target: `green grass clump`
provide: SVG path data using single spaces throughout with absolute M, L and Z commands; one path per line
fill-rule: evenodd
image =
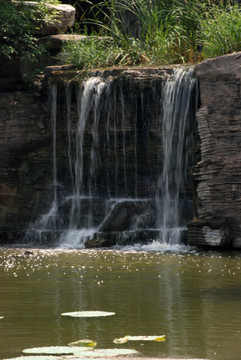
M 234 52 L 241 50 L 241 12 L 240 8 L 237 4 L 236 6 L 222 7 L 224 6 L 216 6 L 212 8 L 205 18 L 200 21 L 201 29 L 201 42 L 203 46 L 202 53 L 203 58 L 214 57 L 216 56 Z
M 241 50 L 241 14 L 240 7 L 229 2 L 224 6 L 222 1 L 208 0 L 109 0 L 104 0 L 96 4 L 87 1 L 90 5 L 89 12 L 86 11 L 81 20 L 87 27 L 95 29 L 95 35 L 111 37 L 112 41 L 101 41 L 92 36 L 89 41 L 77 43 L 72 42 L 66 45 L 64 51 L 64 58 L 81 68 L 105 67 L 115 65 L 151 65 L 196 62 L 206 58 Z M 82 2 L 87 0 L 77 0 L 78 5 Z
M 149 59 L 145 58 L 145 51 L 141 48 L 137 39 L 132 39 L 131 44 L 133 45 L 127 48 L 125 46 L 119 46 L 112 40 L 114 39 L 101 38 L 97 36 L 89 36 L 89 37 L 78 42 L 74 41 L 67 41 L 62 54 L 62 58 L 64 62 L 70 62 L 79 68 L 84 69 L 88 69 L 95 68 L 112 66 L 117 65 L 136 65 L 142 63 L 149 62 Z
M 62 53 L 62 58 L 67 62 L 71 62 L 81 69 L 90 68 L 106 67 L 115 64 L 115 58 L 118 56 L 116 48 L 112 46 L 111 42 L 102 40 L 95 36 L 91 36 L 85 39 L 78 42 L 72 41 L 67 42 L 64 49 Z

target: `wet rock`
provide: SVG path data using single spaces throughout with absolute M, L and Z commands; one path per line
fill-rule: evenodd
M 155 240 L 160 239 L 160 235 L 158 230 L 152 229 L 139 229 L 137 230 L 126 231 L 118 232 L 99 232 L 95 234 L 94 238 L 87 239 L 85 243 L 85 247 L 88 248 L 112 247 L 116 245 L 119 246 L 125 246 L 137 244 L 147 244 Z
M 155 206 L 149 201 L 142 200 L 136 201 L 131 201 L 127 199 L 123 201 L 115 203 L 112 207 L 111 210 L 106 218 L 100 226 L 99 229 L 100 232 L 106 232 L 134 230 L 144 226 L 147 228 L 150 227 L 154 227 L 155 221 Z
M 67 70 L 71 70 L 75 69 L 75 65 L 71 64 L 67 64 L 65 65 L 54 65 L 45 67 L 45 75 L 50 75 L 63 72 Z
M 229 232 L 228 225 L 225 219 L 216 219 L 206 220 L 194 219 L 188 226 L 188 243 L 197 246 L 221 247 L 230 247 L 230 236 Z
M 35 254 L 31 251 L 24 251 L 24 254 L 22 254 L 26 257 L 28 257 L 33 255 Z
M 40 215 L 47 214 L 53 201 L 53 144 L 51 114 L 48 101 L 47 83 L 58 83 L 58 106 L 60 106 L 57 116 L 56 136 L 57 140 L 56 145 L 59 212 L 60 217 L 56 221 L 56 227 L 38 233 L 38 243 L 49 244 L 58 241 L 62 229 L 68 227 L 69 217 L 68 211 L 71 206 L 72 182 L 69 170 L 68 148 L 69 140 L 66 128 L 67 117 L 66 96 L 66 81 L 75 78 L 71 83 L 72 100 L 70 112 L 71 122 L 71 140 L 73 145 L 75 139 L 78 119 L 78 104 L 75 91 L 81 86 L 81 79 L 76 77 L 76 71 L 71 67 L 66 67 L 50 67 L 51 77 L 45 76 L 39 86 L 31 91 L 1 92 L 0 103 L 0 136 L 2 155 L 0 162 L 0 238 L 2 242 L 20 241 L 29 224 L 34 224 Z M 148 199 L 155 194 L 157 178 L 161 164 L 160 148 L 161 140 L 160 107 L 155 108 L 161 96 L 162 84 L 166 77 L 166 72 L 158 69 L 138 69 L 125 75 L 124 69 L 119 68 L 100 73 L 105 77 L 113 76 L 113 92 L 116 103 L 115 110 L 110 115 L 108 132 L 105 106 L 101 107 L 98 134 L 100 141 L 96 150 L 101 163 L 92 196 L 93 200 L 92 206 L 94 210 L 88 218 L 88 199 L 81 203 L 80 222 L 90 223 L 94 226 L 102 221 L 110 210 L 113 203 L 105 205 L 105 201 L 123 192 L 123 187 L 128 187 L 128 196 Z M 144 230 L 155 223 L 152 216 L 153 206 L 144 200 L 118 205 L 106 222 L 102 224 L 101 234 L 105 234 L 103 246 L 111 245 L 111 233 L 121 234 L 123 229 L 123 237 L 132 238 L 132 229 Z M 93 144 L 92 128 L 94 119 L 90 116 L 90 120 L 86 125 L 84 144 L 84 162 L 85 170 L 83 180 L 83 187 L 88 190 L 90 164 L 88 163 Z M 121 96 L 123 92 L 125 99 L 125 138 L 123 139 L 122 105 Z M 125 139 L 125 162 L 123 162 L 123 143 Z M 64 199 L 70 197 L 67 202 L 61 203 L 60 199 Z M 30 237 L 34 230 L 30 225 Z M 74 146 L 72 152 L 73 160 L 75 156 Z M 133 161 L 137 162 L 133 170 Z M 99 203 L 96 198 L 104 200 Z M 130 210 L 130 216 L 126 213 Z
M 115 237 L 110 234 L 105 234 L 105 236 L 101 236 L 101 234 L 96 234 L 94 237 L 94 238 L 87 239 L 85 242 L 85 248 L 89 249 L 94 248 L 112 247 L 116 244 L 115 241 Z
M 148 242 L 157 238 L 159 234 L 157 230 L 152 230 L 155 226 L 155 206 L 152 201 L 144 200 L 124 200 L 119 202 L 116 202 L 112 205 L 108 214 L 98 229 L 98 231 L 92 239 L 88 239 L 85 243 L 85 247 L 88 248 L 111 247 L 115 245 L 131 245 L 138 243 L 147 244 Z

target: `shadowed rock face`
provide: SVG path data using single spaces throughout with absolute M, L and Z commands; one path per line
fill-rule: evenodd
M 18 240 L 22 234 L 31 216 L 37 216 L 42 207 L 47 205 L 46 200 L 50 194 L 51 180 L 47 180 L 51 171 L 52 165 L 51 156 L 52 130 L 48 119 L 44 101 L 40 101 L 36 96 L 29 92 L 21 91 L 22 92 L 0 93 L 0 139 L 1 147 L 0 170 L 0 233 L 2 241 Z
M 196 71 L 199 82 L 200 107 L 197 113 L 198 135 L 200 139 L 200 159 L 194 166 L 195 198 L 195 204 L 194 209 L 196 218 L 189 226 L 189 243 L 194 244 L 217 246 L 226 246 L 232 243 L 234 247 L 241 247 L 241 53 L 235 53 L 202 62 L 196 66 Z
M 104 232 L 121 231 L 136 230 L 141 224 L 141 228 L 155 228 L 155 208 L 152 202 L 144 201 L 130 201 L 126 200 L 113 204 L 111 210 L 108 215 L 99 228 L 99 232 Z
M 18 241 L 29 224 L 33 222 L 50 208 L 53 198 L 53 143 L 51 117 L 48 100 L 48 91 L 45 87 L 41 93 L 34 89 L 34 93 L 25 91 L 1 93 L 0 102 L 0 125 L 1 147 L 3 154 L 0 160 L 0 192 L 1 208 L 0 221 L 2 242 Z M 100 144 L 97 150 L 99 155 L 103 160 L 102 166 L 96 179 L 98 186 L 95 191 L 105 197 L 107 176 L 111 179 L 109 190 L 113 195 L 116 184 L 121 193 L 123 185 L 123 172 L 126 177 L 125 181 L 129 184 L 129 196 L 134 197 L 136 185 L 139 190 L 138 197 L 147 198 L 155 193 L 156 181 L 161 167 L 160 146 L 161 142 L 160 105 L 162 84 L 166 79 L 171 69 L 142 69 L 125 71 L 119 70 L 107 71 L 106 76 L 115 76 L 113 87 L 116 98 L 116 107 L 110 116 L 119 116 L 119 122 L 113 124 L 109 118 L 108 140 L 106 129 L 107 120 L 104 107 L 101 113 L 98 132 Z M 65 93 L 65 75 L 59 72 L 52 77 L 53 82 L 58 82 L 58 105 L 56 135 L 57 170 L 58 180 L 57 189 L 58 197 L 63 197 L 71 193 L 71 179 L 69 171 L 67 123 L 67 107 Z M 128 230 L 133 228 L 133 223 L 137 216 L 143 222 L 144 203 L 132 204 L 126 204 L 125 209 L 131 209 L 130 219 L 126 219 L 125 210 L 122 210 L 122 219 L 114 224 L 118 231 L 122 231 L 124 226 Z M 72 85 L 72 99 L 70 111 L 71 123 L 71 139 L 75 139 L 78 121 L 77 100 L 77 94 L 82 82 L 74 81 Z M 89 168 L 88 160 L 93 141 L 92 128 L 94 119 L 90 119 L 90 123 L 86 125 L 84 154 L 84 165 Z M 105 217 L 104 202 L 98 201 L 94 210 L 96 218 L 101 219 Z M 60 206 L 63 222 L 67 221 L 65 214 L 69 212 L 70 202 L 66 201 Z M 120 94 L 125 94 L 125 130 L 121 121 L 122 113 L 122 100 Z M 116 142 L 116 154 L 110 153 L 106 144 L 107 140 Z M 123 169 L 123 133 L 125 137 L 125 172 Z M 118 177 L 112 173 L 116 160 L 119 164 Z M 88 172 L 83 177 L 84 186 L 88 187 Z M 133 115 L 137 121 L 135 134 L 133 128 Z M 73 71 L 68 75 L 71 79 L 77 74 Z M 132 158 L 138 158 L 137 164 L 133 165 Z M 104 233 L 110 231 L 106 222 Z M 133 180 L 133 174 L 136 165 L 135 184 Z M 86 215 L 81 213 L 84 222 Z M 75 148 L 72 149 L 74 159 Z

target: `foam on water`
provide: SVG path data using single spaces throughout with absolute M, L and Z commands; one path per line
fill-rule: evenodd
M 63 248 L 73 249 L 74 248 L 82 249 L 85 248 L 85 243 L 87 239 L 91 239 L 94 235 L 96 233 L 96 229 L 92 228 L 83 228 L 85 229 L 75 230 L 68 230 L 63 232 L 60 237 L 59 242 L 59 246 Z
M 143 244 L 137 243 L 133 245 L 121 246 L 115 246 L 114 249 L 129 252 L 151 252 L 170 253 L 186 253 L 195 252 L 196 250 L 192 247 L 188 246 L 184 244 L 179 244 L 173 245 L 166 243 L 161 243 L 159 240 L 155 240 L 150 243 L 145 245 Z

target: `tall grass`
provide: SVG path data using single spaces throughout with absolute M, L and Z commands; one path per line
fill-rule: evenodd
M 120 55 L 122 48 L 118 49 L 113 45 L 111 40 L 100 39 L 98 36 L 89 36 L 89 37 L 79 42 L 67 42 L 63 52 L 62 57 L 65 62 L 71 62 L 75 64 L 79 68 L 84 69 L 93 68 L 106 67 L 114 65 L 118 63 L 117 60 Z
M 223 5 L 213 7 L 206 15 L 206 19 L 201 19 L 200 24 L 201 29 L 200 32 L 200 42 L 202 45 L 202 54 L 203 58 L 212 57 L 229 53 L 241 50 L 241 11 L 238 5 L 224 7 Z
M 232 51 L 241 50 L 240 32 L 241 22 L 241 14 L 239 5 L 232 6 L 229 2 L 225 7 L 221 1 L 209 0 L 105 0 L 94 4 L 89 1 L 91 17 L 88 17 L 88 12 L 85 13 L 84 22 L 86 26 L 93 26 L 98 29 L 97 35 L 112 37 L 112 41 L 102 42 L 92 37 L 90 41 L 67 44 L 65 50 L 65 57 L 80 67 L 89 67 L 118 65 L 155 64 L 164 64 L 195 62 L 210 56 L 215 56 Z

